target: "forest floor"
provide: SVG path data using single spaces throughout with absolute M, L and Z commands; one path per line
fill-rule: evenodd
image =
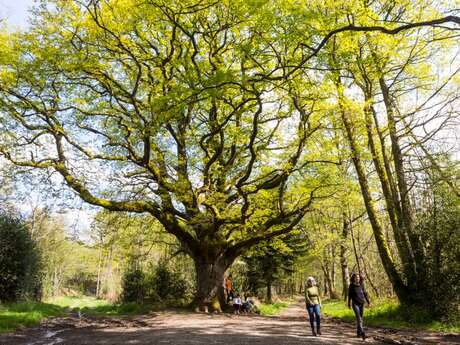
M 313 337 L 310 332 L 303 303 L 299 302 L 291 305 L 279 315 L 273 316 L 194 313 L 171 311 L 157 312 L 139 316 L 119 317 L 81 317 L 77 316 L 50 318 L 37 327 L 23 329 L 13 333 L 0 335 L 0 345 L 120 345 L 135 344 L 140 345 L 157 344 L 189 345 L 194 344 L 251 345 L 255 344 L 272 345 L 280 345 L 363 344 L 362 340 L 355 337 L 355 325 L 323 317 L 322 330 L 322 337 Z M 367 328 L 368 338 L 365 343 L 375 344 L 460 344 L 460 334 L 445 334 L 404 330 L 394 330 L 382 328 Z

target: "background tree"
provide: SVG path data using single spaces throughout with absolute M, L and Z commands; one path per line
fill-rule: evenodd
M 441 128 L 447 129 L 458 115 L 452 108 L 458 98 L 451 88 L 452 81 L 458 72 L 458 66 L 452 64 L 447 68 L 451 71 L 434 82 L 432 69 L 427 62 L 438 54 L 448 54 L 450 48 L 435 43 L 437 39 L 432 37 L 432 32 L 421 29 L 412 35 L 398 39 L 377 34 L 367 34 L 361 37 L 350 36 L 347 45 L 334 40 L 330 42 L 331 54 L 328 58 L 331 68 L 336 70 L 330 75 L 336 87 L 338 112 L 343 124 L 344 134 L 348 141 L 364 202 L 385 269 L 400 300 L 404 303 L 427 306 L 426 302 L 429 297 L 425 294 L 429 268 L 426 262 L 428 253 L 423 247 L 427 240 L 416 228 L 417 219 L 423 215 L 417 213 L 415 207 L 419 184 L 427 170 L 420 163 L 420 157 L 430 157 L 429 150 L 424 149 L 423 143 L 434 142 L 433 138 L 442 138 L 443 132 Z M 400 7 L 381 9 L 388 19 L 401 20 Z M 392 250 L 385 232 L 387 221 L 396 245 L 396 253 Z M 377 211 L 382 205 L 375 192 L 383 197 L 385 213 Z M 379 185 L 373 185 L 370 175 L 375 172 Z M 445 32 L 439 32 L 439 38 L 449 33 L 448 27 Z M 421 98 L 414 100 L 413 92 L 418 92 Z M 356 86 L 360 94 L 349 93 Z M 372 162 L 373 172 L 367 165 L 368 160 Z M 420 15 L 409 11 L 408 16 Z M 438 164 L 437 168 L 443 176 L 443 171 Z M 455 187 L 451 180 L 450 187 Z
M 39 209 L 34 209 L 27 222 L 31 237 L 40 250 L 43 260 L 43 292 L 45 296 L 56 296 L 61 293 L 65 279 L 69 276 L 70 270 L 69 266 L 73 260 L 72 256 L 71 244 L 67 241 L 62 220 L 59 223 L 59 219 L 53 219 L 47 210 Z
M 192 290 L 191 283 L 194 278 L 194 273 L 189 270 L 190 262 L 183 257 L 179 257 L 182 252 L 179 242 L 171 235 L 167 233 L 159 222 L 154 221 L 150 218 L 143 215 L 130 214 L 119 212 L 112 212 L 103 210 L 97 214 L 92 225 L 91 234 L 98 252 L 96 295 L 101 298 L 116 300 L 121 292 L 124 301 L 143 301 L 158 302 L 159 297 L 165 297 L 155 291 L 157 272 L 162 270 L 166 272 L 167 278 L 172 275 L 178 278 L 178 282 L 188 291 L 182 297 L 175 299 L 182 302 L 187 299 Z
M 265 303 L 272 303 L 273 299 L 273 287 L 283 279 L 290 276 L 294 271 L 295 260 L 305 253 L 306 247 L 306 242 L 304 237 L 300 231 L 296 231 L 288 235 L 266 242 L 259 243 L 246 254 L 242 258 L 247 265 L 247 269 L 244 273 L 246 277 L 245 285 L 241 292 L 250 292 L 255 295 L 262 289 L 266 290 Z

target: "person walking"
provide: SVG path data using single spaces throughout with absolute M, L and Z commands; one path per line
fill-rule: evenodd
M 320 322 L 320 314 L 321 300 L 319 290 L 316 283 L 315 279 L 312 277 L 308 277 L 305 289 L 305 297 L 306 307 L 309 317 L 312 333 L 314 336 L 321 335 Z M 315 327 L 315 322 L 316 324 L 316 330 Z
M 366 291 L 363 284 L 361 282 L 360 275 L 353 273 L 351 277 L 351 282 L 349 286 L 348 297 L 348 307 L 353 309 L 356 318 L 357 326 L 357 336 L 362 338 L 365 341 L 366 337 L 363 326 L 364 310 L 364 304 L 366 301 L 370 307 L 371 304 Z

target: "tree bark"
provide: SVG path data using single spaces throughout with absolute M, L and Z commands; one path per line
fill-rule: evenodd
M 265 303 L 271 304 L 272 302 L 272 282 L 269 280 L 267 280 L 267 289 L 266 296 L 267 302 Z
M 222 312 L 222 306 L 226 305 L 224 293 L 224 289 L 223 285 L 225 272 L 230 264 L 222 261 L 223 260 L 204 260 L 201 258 L 194 258 L 196 271 L 196 276 L 197 290 L 192 305 L 197 311 L 215 311 Z

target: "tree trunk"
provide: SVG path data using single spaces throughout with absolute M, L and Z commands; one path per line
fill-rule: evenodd
M 365 261 L 363 257 L 363 267 L 366 278 L 366 279 L 369 283 L 377 298 L 381 297 L 380 296 L 380 292 L 379 291 L 375 285 L 371 276 L 370 275 Z
M 225 263 L 220 260 L 215 260 L 215 262 L 209 262 L 198 258 L 194 258 L 196 271 L 197 288 L 195 297 L 191 305 L 198 311 L 215 311 L 222 312 L 222 306 L 226 304 L 225 300 L 223 283 L 224 281 L 224 274 L 230 264 Z
M 377 246 L 384 268 L 398 296 L 401 301 L 407 301 L 410 297 L 408 290 L 400 276 L 393 258 L 388 244 L 385 238 L 383 228 L 380 221 L 374 200 L 373 199 L 366 172 L 365 167 L 361 159 L 361 151 L 353 131 L 353 125 L 348 113 L 350 111 L 344 107 L 345 102 L 340 77 L 337 77 L 336 84 L 339 95 L 339 99 L 340 111 L 345 133 L 349 143 L 353 162 L 357 175 L 367 213 L 373 230 Z
M 53 281 L 52 296 L 54 297 L 58 295 L 59 293 L 60 287 L 59 289 L 60 284 L 59 280 L 58 267 L 55 267 L 53 277 Z
M 271 304 L 272 302 L 272 284 L 270 280 L 267 281 L 267 285 L 266 300 L 267 300 L 266 303 Z
M 400 137 L 398 133 L 397 123 L 401 120 L 397 118 L 397 106 L 394 102 L 388 86 L 384 77 L 384 69 L 376 52 L 370 44 L 370 49 L 378 76 L 378 82 L 382 95 L 387 117 L 387 128 L 391 144 L 392 166 L 390 168 L 390 161 L 385 153 L 386 147 L 383 134 L 379 129 L 377 116 L 372 104 L 373 88 L 364 68 L 360 68 L 366 84 L 362 87 L 365 97 L 366 105 L 364 109 L 369 144 L 387 206 L 387 211 L 392 227 L 401 261 L 407 289 L 414 291 L 424 285 L 425 278 L 423 245 L 414 230 L 413 208 L 410 201 L 409 186 L 404 167 L 404 155 L 400 143 Z M 381 145 L 380 152 L 377 152 L 373 139 L 373 117 Z
M 102 266 L 102 245 L 99 251 L 97 274 L 96 295 L 96 298 L 101 298 L 101 288 Z
M 325 281 L 325 286 L 327 286 L 327 290 L 331 299 L 337 299 L 338 297 L 333 284 L 330 270 L 329 269 L 327 263 L 326 264 L 326 265 L 322 263 L 321 265 L 323 270 Z
M 346 243 L 348 235 L 350 228 L 350 222 L 346 213 L 344 211 L 342 214 L 343 219 L 342 240 L 340 247 L 340 261 L 341 265 L 342 283 L 342 296 L 344 300 L 347 300 L 348 294 L 348 289 L 350 282 L 349 271 L 348 267 L 347 258 L 348 248 Z
M 413 208 L 410 201 L 409 188 L 409 184 L 405 175 L 403 153 L 399 142 L 399 138 L 397 132 L 395 115 L 396 111 L 392 102 L 389 89 L 382 75 L 379 80 L 387 115 L 391 146 L 393 156 L 399 194 L 399 199 L 401 212 L 400 216 L 403 233 L 407 234 L 411 246 L 412 262 L 404 263 L 412 268 L 412 275 L 406 277 L 409 283 L 414 290 L 424 285 L 426 274 L 423 261 L 425 255 L 423 250 L 423 246 L 419 237 L 414 230 L 414 221 Z
M 357 250 L 355 238 L 354 233 L 354 229 L 352 224 L 350 224 L 350 231 L 352 242 L 354 256 L 355 258 L 356 266 L 359 272 L 361 271 L 361 267 L 359 257 L 358 250 Z
M 373 103 L 372 94 L 368 88 L 363 88 L 366 104 L 364 110 L 368 143 L 369 148 L 371 152 L 374 165 L 381 184 L 383 194 L 387 207 L 387 211 L 395 238 L 395 242 L 398 249 L 398 253 L 401 259 L 405 276 L 411 281 L 414 281 L 415 270 L 412 264 L 412 254 L 409 245 L 407 235 L 403 229 L 402 216 L 402 212 L 398 190 L 395 183 L 389 160 L 385 152 L 386 149 L 383 135 L 379 129 L 377 117 L 376 113 L 372 105 Z M 390 131 L 390 136 L 395 142 L 396 130 L 393 115 L 390 113 L 388 124 Z M 380 151 L 378 151 L 377 146 L 374 141 L 374 129 L 380 140 Z M 392 147 L 392 152 L 398 151 L 399 144 L 393 142 Z M 387 92 L 383 96 L 387 103 L 389 102 Z M 396 167 L 402 167 L 402 160 L 399 165 L 395 164 Z M 391 110 L 386 111 L 391 112 Z
M 113 247 L 111 246 L 109 250 L 108 258 L 107 273 L 107 297 L 109 301 L 115 301 L 117 298 L 115 285 L 113 271 Z
M 324 283 L 324 294 L 325 296 L 329 294 L 329 291 L 327 281 L 326 274 L 325 276 L 324 271 L 323 269 Z
M 336 255 L 335 244 L 331 244 L 331 269 L 330 273 L 331 285 L 331 298 L 335 299 L 339 297 L 336 291 Z

